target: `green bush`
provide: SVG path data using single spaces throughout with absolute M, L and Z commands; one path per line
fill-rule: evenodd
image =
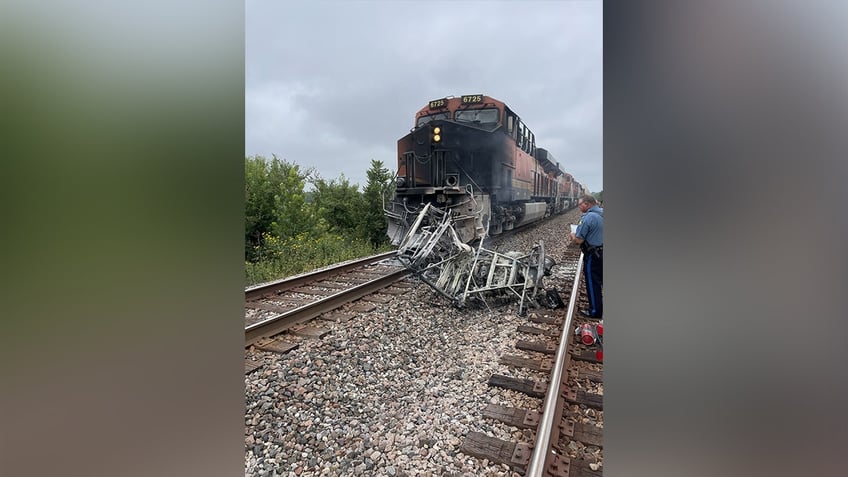
M 386 236 L 386 226 L 381 195 L 392 187 L 393 175 L 380 161 L 372 160 L 364 193 L 360 192 L 358 184 L 351 184 L 343 175 L 337 179 L 325 180 L 313 169 L 303 170 L 296 164 L 273 157 L 269 160 L 261 156 L 245 157 L 245 262 L 246 284 L 250 285 L 306 272 L 339 262 L 371 255 L 391 249 Z M 315 190 L 308 192 L 304 190 L 307 181 L 313 184 Z

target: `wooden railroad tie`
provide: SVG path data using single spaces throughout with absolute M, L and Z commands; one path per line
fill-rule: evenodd
M 588 445 L 593 445 L 599 447 L 603 447 L 603 428 L 591 424 L 575 422 L 566 419 L 562 419 L 559 427 L 561 435 L 567 437 L 572 440 L 578 441 Z
M 528 444 L 511 442 L 488 436 L 482 433 L 472 431 L 464 438 L 459 450 L 464 454 L 482 459 L 487 459 L 491 462 L 508 465 L 514 472 L 525 473 L 532 455 L 533 447 Z M 548 464 L 545 470 L 545 475 L 566 477 L 602 477 L 602 471 L 593 471 L 589 466 L 589 462 L 581 459 L 572 460 L 563 455 L 551 455 L 548 459 Z
M 527 325 L 518 325 L 518 332 L 529 334 L 541 335 L 550 336 L 558 336 L 558 332 L 555 330 L 548 330 L 541 328 L 531 326 Z
M 417 284 L 408 282 L 409 281 L 400 281 L 392 284 L 392 287 L 405 289 L 406 290 L 417 288 Z
M 392 286 L 388 287 L 380 290 L 380 294 L 381 293 L 392 295 L 401 295 L 409 293 L 409 289 L 408 288 L 404 288 Z
M 581 351 L 583 352 L 574 351 L 570 352 L 571 356 L 575 359 L 588 362 L 595 363 L 603 363 L 603 361 L 597 359 L 595 350 L 589 350 L 587 351 Z
M 513 427 L 525 429 L 534 429 L 538 427 L 540 415 L 538 411 L 503 406 L 495 404 L 489 404 L 482 412 L 482 416 L 497 420 Z
M 517 391 L 532 397 L 544 398 L 549 384 L 542 381 L 536 381 L 529 379 L 523 379 L 497 374 L 493 374 L 488 381 L 489 385 Z M 563 398 L 570 402 L 581 404 L 597 409 L 603 410 L 603 395 L 579 390 L 568 389 L 562 395 Z
M 381 304 L 390 302 L 394 298 L 390 296 L 376 294 L 372 294 L 364 297 L 360 300 L 367 302 L 374 303 L 381 303 Z
M 349 284 L 341 283 L 333 281 L 323 281 L 316 284 L 318 286 L 325 288 L 336 290 L 345 290 L 351 287 Z
M 271 340 L 262 342 L 253 345 L 258 349 L 265 351 L 273 352 L 283 354 L 296 348 L 300 345 L 299 344 L 286 341 L 278 339 Z
M 322 290 L 309 286 L 305 286 L 303 287 L 299 287 L 292 290 L 293 292 L 315 296 L 325 296 L 333 293 L 327 290 Z
M 551 370 L 553 365 L 553 360 L 549 359 L 536 359 L 526 358 L 516 355 L 504 355 L 499 359 L 499 363 L 502 364 L 513 367 L 517 367 L 546 372 Z
M 603 395 L 587 392 L 582 390 L 572 391 L 574 390 L 569 390 L 562 394 L 562 397 L 567 401 L 588 406 L 596 409 L 603 410 Z
M 541 316 L 533 314 L 529 317 L 529 321 L 534 323 L 541 324 L 557 324 L 561 322 L 557 317 L 547 316 Z
M 510 466 L 515 471 L 521 473 L 525 472 L 531 456 L 532 456 L 532 448 L 529 444 L 511 442 L 488 436 L 482 433 L 471 431 L 463 441 L 460 447 L 460 452 L 475 457 L 482 459 L 488 459 L 489 461 Z
M 519 340 L 516 344 L 516 348 L 526 351 L 530 351 L 537 352 L 545 354 L 554 355 L 556 354 L 556 349 L 543 342 L 532 342 L 523 340 Z
M 330 331 L 329 329 L 312 326 L 308 326 L 295 330 L 291 330 L 291 333 L 300 336 L 311 338 L 320 338 L 329 333 Z
M 358 271 L 351 271 L 346 273 L 343 278 L 346 280 L 351 277 L 360 278 L 364 278 L 370 281 L 381 274 L 373 272 L 368 271 L 360 270 Z
M 361 312 L 368 312 L 373 311 L 377 307 L 375 304 L 366 302 L 360 300 L 353 305 L 349 308 L 350 311 Z
M 329 313 L 325 313 L 319 316 L 319 318 L 327 321 L 344 323 L 357 316 L 357 315 L 351 313 L 347 313 L 339 311 L 334 311 Z
M 301 303 L 295 302 L 285 302 L 278 304 L 272 304 L 260 302 L 249 302 L 245 304 L 246 308 L 261 310 L 270 311 L 278 313 L 286 313 L 290 311 L 294 308 L 301 305 Z
M 563 455 L 552 455 L 548 462 L 548 466 L 545 470 L 545 475 L 565 477 L 602 477 L 602 470 L 594 471 L 589 467 L 589 461 L 581 459 L 570 459 Z
M 489 385 L 517 391 L 532 397 L 540 398 L 544 398 L 548 385 L 544 382 L 539 382 L 528 379 L 522 379 L 496 374 L 491 376 L 488 382 Z
M 248 374 L 263 366 L 264 366 L 264 362 L 260 361 L 256 361 L 249 359 L 245 359 L 245 374 Z
M 575 379 L 587 379 L 592 382 L 597 383 L 603 383 L 603 375 L 602 371 L 595 371 L 590 369 L 584 368 L 580 368 L 573 371 L 569 371 L 569 374 Z

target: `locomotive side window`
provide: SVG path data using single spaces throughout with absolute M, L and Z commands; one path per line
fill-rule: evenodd
M 523 128 L 522 149 L 523 151 L 528 152 L 529 146 L 529 129 L 525 128 Z
M 514 116 L 510 115 L 508 116 L 507 117 L 507 132 L 514 136 L 512 133 L 514 132 Z
M 449 119 L 449 113 L 445 112 L 443 113 L 438 113 L 421 117 L 418 119 L 417 126 L 418 127 L 422 126 L 434 120 L 445 119 Z
M 523 149 L 524 145 L 525 129 L 523 124 L 519 119 L 518 123 L 518 127 L 517 132 L 518 130 L 517 144 L 519 148 Z

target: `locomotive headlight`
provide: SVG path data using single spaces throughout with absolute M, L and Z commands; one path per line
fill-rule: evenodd
M 439 142 L 441 138 L 440 139 L 440 135 L 436 134 L 433 138 L 434 142 Z
M 432 138 L 433 142 L 440 142 L 441 138 L 440 134 L 441 130 L 441 128 L 437 126 L 435 126 L 432 130 Z

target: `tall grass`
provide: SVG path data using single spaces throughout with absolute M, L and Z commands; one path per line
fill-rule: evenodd
M 333 234 L 326 234 L 317 238 L 302 234 L 301 235 L 283 240 L 271 235 L 265 237 L 264 245 L 257 250 L 258 262 L 245 262 L 246 286 L 274 280 L 310 271 L 336 263 L 372 255 L 390 250 L 394 248 L 387 244 L 376 248 L 369 242 L 361 239 L 352 239 Z

